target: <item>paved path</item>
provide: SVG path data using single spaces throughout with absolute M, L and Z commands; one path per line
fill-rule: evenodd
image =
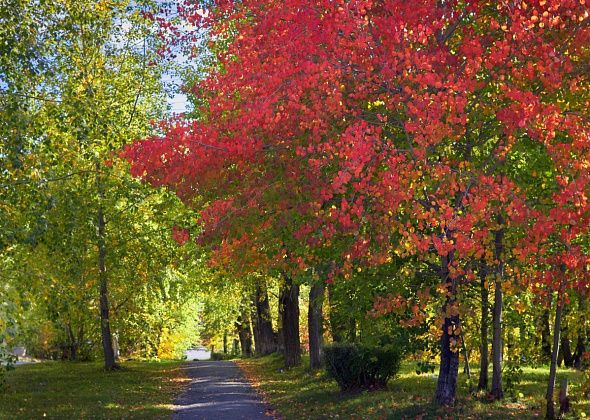
M 228 361 L 199 361 L 185 364 L 183 368 L 192 380 L 185 391 L 176 402 L 173 420 L 183 420 L 192 419 L 207 420 L 211 419 L 230 420 L 238 419 L 251 420 L 268 420 L 272 418 L 265 415 L 267 407 L 244 377 L 235 363 Z

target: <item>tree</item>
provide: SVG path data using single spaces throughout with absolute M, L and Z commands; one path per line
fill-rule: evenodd
M 157 186 L 168 186 L 201 211 L 206 237 L 227 253 L 253 248 L 264 249 L 265 261 L 257 260 L 260 266 L 302 272 L 318 263 L 316 250 L 338 245 L 338 274 L 349 277 L 355 268 L 384 265 L 393 254 L 403 258 L 415 256 L 440 277 L 436 297 L 441 307 L 439 325 L 441 359 L 436 396 L 439 405 L 452 405 L 455 400 L 462 331 L 459 295 L 463 286 L 476 277 L 472 262 L 482 259 L 495 268 L 494 382 L 497 397 L 501 397 L 501 308 L 506 258 L 512 255 L 503 238 L 527 228 L 536 211 L 519 180 L 510 177 L 512 151 L 532 141 L 551 149 L 553 141 L 563 135 L 576 145 L 576 153 L 568 149 L 568 163 L 586 146 L 587 123 L 583 109 L 568 110 L 562 98 L 574 90 L 579 98 L 587 96 L 587 79 L 583 74 L 584 41 L 588 38 L 586 5 L 572 1 L 553 5 L 546 2 L 521 3 L 424 1 L 420 3 L 390 0 L 372 4 L 353 2 L 340 5 L 323 0 L 312 4 L 294 0 L 285 2 L 218 1 L 208 15 L 189 6 L 183 10 L 189 21 L 203 26 L 210 39 L 222 38 L 225 48 L 216 52 L 218 66 L 192 87 L 206 102 L 196 120 L 168 124 L 165 133 L 135 144 L 124 153 L 133 165 L 132 173 Z M 580 182 L 578 192 L 587 187 Z

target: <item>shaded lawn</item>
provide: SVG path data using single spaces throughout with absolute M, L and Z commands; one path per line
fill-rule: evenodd
M 84 363 L 50 362 L 31 365 L 21 365 L 7 374 L 8 389 L 0 393 L 0 419 L 31 419 L 35 418 L 76 419 L 83 418 L 102 419 L 125 418 L 169 418 L 172 413 L 172 402 L 188 379 L 183 377 L 179 361 L 143 362 L 123 362 L 121 371 L 105 372 L 102 368 L 102 363 Z
M 335 382 L 326 377 L 323 372 L 311 373 L 306 370 L 308 359 L 304 358 L 302 367 L 286 370 L 282 369 L 282 360 L 280 356 L 274 355 L 260 358 L 245 359 L 237 362 L 272 407 L 283 419 L 323 419 L 327 418 L 372 419 L 424 419 L 447 418 L 473 419 L 488 418 L 497 419 L 520 418 L 540 418 L 544 417 L 546 383 L 548 376 L 548 367 L 525 368 L 521 384 L 516 386 L 515 395 L 522 394 L 516 398 L 508 398 L 500 402 L 489 402 L 483 397 L 474 397 L 469 395 L 466 375 L 461 373 L 459 378 L 458 403 L 454 409 L 438 409 L 432 402 L 437 380 L 430 374 L 416 375 L 414 363 L 404 363 L 398 377 L 391 381 L 387 390 L 363 393 L 350 396 L 342 396 Z M 590 401 L 584 400 L 573 402 L 575 413 L 567 418 L 580 418 L 584 412 L 590 414 Z M 559 369 L 558 380 L 565 374 L 575 386 L 581 379 L 581 374 L 573 370 Z M 472 380 L 477 381 L 478 371 L 472 374 Z

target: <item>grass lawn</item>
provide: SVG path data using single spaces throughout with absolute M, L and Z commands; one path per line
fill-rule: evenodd
M 123 370 L 114 372 L 104 372 L 101 363 L 81 363 L 51 362 L 18 366 L 7 374 L 7 389 L 0 393 L 0 419 L 35 419 L 39 418 L 74 419 L 159 418 L 169 418 L 172 412 L 172 401 L 181 390 L 185 381 L 178 361 L 164 361 L 160 362 L 127 362 L 122 364 Z
M 521 394 L 517 399 L 507 398 L 501 402 L 489 402 L 482 398 L 477 398 L 469 395 L 466 379 L 466 375 L 461 374 L 459 380 L 459 399 L 454 410 L 440 410 L 432 403 L 436 382 L 432 375 L 417 375 L 413 364 L 409 363 L 403 364 L 400 374 L 390 382 L 388 389 L 384 391 L 368 392 L 351 396 L 342 396 L 335 382 L 327 378 L 323 372 L 309 373 L 306 368 L 308 360 L 304 359 L 303 366 L 286 371 L 282 370 L 282 359 L 278 355 L 260 358 L 244 359 L 238 362 L 249 378 L 281 417 L 285 419 L 312 419 L 335 418 L 360 419 L 420 419 L 449 418 L 472 419 L 488 418 L 499 419 L 519 418 L 524 419 L 544 417 L 545 404 L 544 399 L 549 368 L 525 368 L 521 383 L 516 387 L 515 394 Z M 573 401 L 574 412 L 569 418 L 581 418 L 586 412 L 590 418 L 590 401 Z M 571 385 L 581 381 L 581 374 L 575 370 L 558 370 L 558 379 L 564 375 L 569 376 Z M 477 370 L 472 376 L 477 380 Z

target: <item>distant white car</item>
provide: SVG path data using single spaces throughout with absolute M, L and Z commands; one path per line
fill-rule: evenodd
M 195 347 L 197 348 L 192 348 L 185 351 L 185 355 L 187 360 L 209 360 L 211 357 L 211 351 L 204 347 Z

